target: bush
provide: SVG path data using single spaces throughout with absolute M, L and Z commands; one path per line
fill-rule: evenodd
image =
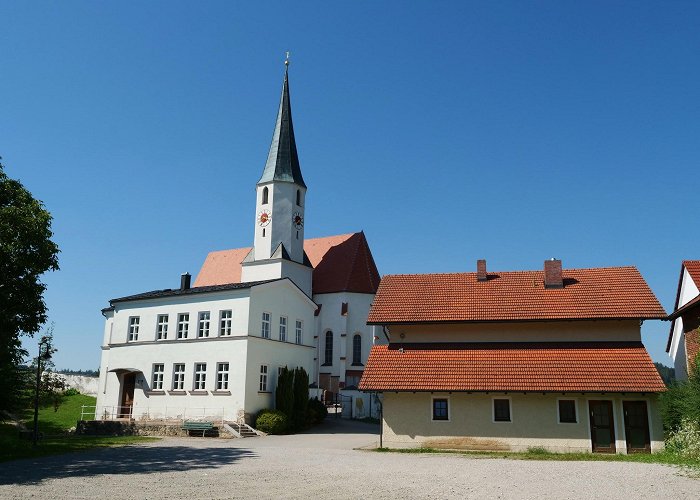
M 288 430 L 289 424 L 288 418 L 282 411 L 269 409 L 263 409 L 257 415 L 255 423 L 255 428 L 268 434 L 283 434 Z
M 316 397 L 309 400 L 306 413 L 307 415 L 307 423 L 310 425 L 315 425 L 320 423 L 326 418 L 328 413 L 325 405 L 321 402 Z
M 673 383 L 668 388 L 660 397 L 661 410 L 664 426 L 667 432 L 674 432 L 682 429 L 684 420 L 689 420 L 700 425 L 700 359 L 696 359 L 694 366 L 687 381 Z
M 73 388 L 67 388 L 63 393 L 64 396 L 75 396 L 81 394 L 77 389 Z
M 680 455 L 688 458 L 700 460 L 700 423 L 689 419 L 683 419 L 679 428 L 674 432 L 670 436 L 666 441 L 666 450 L 672 453 Z

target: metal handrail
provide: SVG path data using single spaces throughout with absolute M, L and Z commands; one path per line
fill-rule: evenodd
M 226 409 L 223 407 L 171 407 L 167 406 L 159 407 L 147 407 L 137 407 L 138 416 L 146 420 L 173 421 L 180 421 L 200 419 L 207 419 L 219 421 L 223 424 L 226 420 Z M 97 406 L 83 405 L 81 408 L 81 420 L 116 420 L 123 419 L 136 420 L 133 406 L 108 406 L 107 405 Z M 228 420 L 235 420 L 235 417 Z

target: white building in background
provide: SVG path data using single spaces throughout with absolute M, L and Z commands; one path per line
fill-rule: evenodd
M 287 71 L 269 155 L 262 176 L 257 183 L 253 247 L 211 252 L 207 257 L 192 287 L 188 273 L 182 276 L 180 289 L 159 290 L 113 299 L 103 313 L 106 319 L 102 351 L 96 418 L 123 416 L 180 417 L 215 416 L 233 420 L 273 406 L 278 369 L 304 367 L 313 386 L 331 393 L 357 388 L 370 348 L 376 339 L 372 328 L 366 325 L 368 310 L 381 280 L 363 232 L 304 240 L 306 188 L 300 169 L 293 130 Z

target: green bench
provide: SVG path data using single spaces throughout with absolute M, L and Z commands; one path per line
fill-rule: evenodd
M 202 432 L 202 437 L 204 437 L 206 432 L 211 430 L 215 427 L 212 422 L 185 421 L 181 427 L 184 430 L 189 434 L 192 431 Z

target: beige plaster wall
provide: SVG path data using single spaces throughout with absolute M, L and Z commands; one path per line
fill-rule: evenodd
M 639 320 L 598 320 L 594 321 L 520 322 L 515 322 L 442 324 L 394 325 L 389 327 L 391 342 L 523 342 L 574 341 L 641 341 L 640 324 Z
M 390 448 L 413 447 L 426 447 L 452 449 L 509 451 L 525 451 L 530 447 L 543 447 L 554 452 L 591 452 L 591 445 L 588 412 L 588 399 L 608 399 L 613 401 L 617 453 L 626 453 L 621 400 L 644 400 L 648 402 L 652 451 L 663 449 L 663 432 L 656 397 L 650 396 L 533 394 L 398 393 L 385 393 L 383 403 L 383 445 Z M 558 403 L 560 399 L 576 399 L 578 423 L 558 423 Z M 493 398 L 511 398 L 511 422 L 493 422 Z M 432 398 L 447 398 L 449 402 L 449 421 L 432 421 Z

